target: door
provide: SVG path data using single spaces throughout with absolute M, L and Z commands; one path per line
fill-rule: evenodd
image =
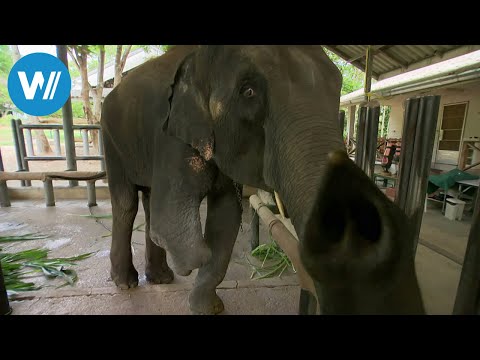
M 460 104 L 445 105 L 443 109 L 443 114 L 442 118 L 438 144 L 436 162 L 440 164 L 457 165 L 458 163 L 459 154 L 462 141 L 463 131 L 467 109 L 467 103 L 458 103 Z

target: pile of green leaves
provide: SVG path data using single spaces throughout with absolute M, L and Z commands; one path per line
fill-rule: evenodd
M 29 291 L 41 289 L 43 287 L 27 280 L 34 274 L 42 273 L 46 278 L 51 279 L 58 278 L 66 281 L 57 288 L 67 285 L 72 285 L 78 280 L 78 276 L 74 269 L 66 268 L 77 264 L 77 262 L 89 257 L 94 253 L 88 253 L 73 257 L 63 258 L 48 258 L 49 250 L 36 248 L 12 253 L 5 252 L 0 247 L 0 261 L 2 268 L 7 292 L 9 296 L 16 294 L 19 291 Z M 42 239 L 49 236 L 38 234 L 27 234 L 20 236 L 0 236 L 0 244 L 4 243 Z
M 262 279 L 272 277 L 277 275 L 279 277 L 283 274 L 286 269 L 290 267 L 293 269 L 292 263 L 283 251 L 273 239 L 268 243 L 260 245 L 251 252 L 252 256 L 263 261 L 260 266 L 254 264 L 247 259 L 253 270 L 250 279 Z

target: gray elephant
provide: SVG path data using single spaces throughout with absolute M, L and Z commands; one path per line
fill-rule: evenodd
M 125 289 L 138 285 L 138 274 L 132 263 L 131 242 L 132 227 L 138 208 L 138 192 L 142 192 L 146 221 L 146 279 L 154 283 L 170 283 L 174 276 L 166 261 L 166 250 L 170 253 L 175 273 L 185 276 L 195 269 L 199 269 L 189 301 L 193 313 L 214 314 L 223 311 L 224 306 L 215 289 L 225 276 L 241 219 L 241 205 L 238 194 L 240 184 L 277 192 L 285 204 L 300 240 L 302 260 L 315 281 L 323 313 L 422 313 L 423 307 L 415 274 L 411 246 L 402 236 L 409 236 L 402 224 L 404 216 L 343 153 L 345 149 L 337 121 L 342 76 L 320 46 L 176 46 L 160 57 L 150 60 L 129 73 L 104 101 L 102 117 L 107 172 L 113 210 L 113 228 L 111 252 L 111 276 L 118 287 Z M 208 209 L 204 235 L 200 223 L 199 205 L 206 196 Z

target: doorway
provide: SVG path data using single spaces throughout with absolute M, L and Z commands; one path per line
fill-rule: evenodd
M 444 105 L 438 144 L 436 160 L 437 163 L 449 165 L 457 165 L 462 142 L 464 125 L 467 112 L 468 102 L 454 104 Z

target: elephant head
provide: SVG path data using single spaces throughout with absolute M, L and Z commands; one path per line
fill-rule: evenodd
M 337 121 L 341 83 L 341 74 L 320 46 L 201 46 L 186 57 L 178 69 L 172 88 L 170 113 L 163 127 L 167 134 L 176 136 L 198 150 L 206 160 L 213 159 L 222 172 L 237 182 L 268 190 L 276 190 L 284 201 L 294 224 L 302 237 L 306 214 L 310 213 L 314 200 L 313 195 L 318 187 L 330 151 L 344 148 Z
M 409 236 L 398 224 L 405 220 L 404 216 L 348 158 L 337 155 L 345 149 L 338 123 L 339 101 L 342 79 L 339 71 L 320 46 L 200 46 L 186 56 L 179 64 L 171 88 L 170 111 L 163 125 L 163 131 L 180 139 L 194 148 L 207 160 L 212 160 L 224 174 L 239 183 L 278 193 L 285 204 L 300 240 L 304 262 L 319 288 L 319 297 L 328 313 L 355 313 L 374 312 L 375 307 L 386 312 L 402 309 L 401 301 L 393 301 L 392 297 L 411 293 L 416 305 L 421 304 L 414 271 L 410 245 L 402 240 L 402 235 Z M 406 310 L 416 312 L 422 306 L 405 305 Z M 332 153 L 337 154 L 333 162 L 328 155 Z M 345 266 L 335 267 L 337 259 Z M 343 249 L 335 253 L 336 245 Z M 390 304 L 381 308 L 381 302 Z

